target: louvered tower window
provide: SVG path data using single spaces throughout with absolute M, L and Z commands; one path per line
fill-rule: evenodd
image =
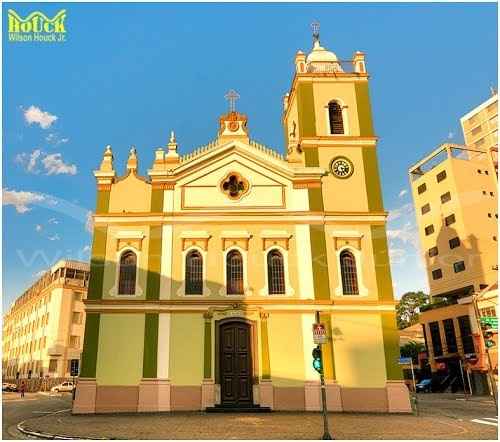
M 331 134 L 344 134 L 344 126 L 342 113 L 342 109 L 338 102 L 333 101 L 329 103 L 328 108 L 329 115 L 330 131 Z
M 354 255 L 350 251 L 344 250 L 340 255 L 340 261 L 342 281 L 343 291 L 344 295 L 355 295 L 359 294 L 357 274 L 356 264 Z
M 119 280 L 119 288 L 118 293 L 121 294 L 127 294 L 125 295 L 135 294 L 136 275 L 137 269 L 137 261 L 136 254 L 131 251 L 127 251 L 122 254 L 120 259 Z

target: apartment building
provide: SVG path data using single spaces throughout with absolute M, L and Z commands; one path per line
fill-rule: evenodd
M 85 322 L 84 304 L 82 300 L 86 298 L 89 275 L 89 264 L 77 261 L 61 260 L 42 276 L 14 302 L 3 318 L 2 365 L 3 379 L 46 377 L 70 377 L 71 369 L 78 370 L 83 341 Z
M 497 114 L 498 101 L 496 92 L 492 97 L 462 117 L 461 121 L 466 145 L 443 144 L 409 169 L 409 173 L 421 246 L 425 261 L 430 291 L 431 303 L 421 309 L 420 322 L 423 327 L 431 371 L 435 377 L 442 380 L 445 387 L 454 383 L 471 389 L 473 393 L 483 394 L 495 387 L 487 385 L 494 381 L 487 376 L 490 363 L 494 371 L 498 370 L 497 346 L 487 350 L 477 321 L 497 316 L 498 292 L 497 280 L 498 276 L 498 219 Z M 477 310 L 471 295 L 476 294 Z

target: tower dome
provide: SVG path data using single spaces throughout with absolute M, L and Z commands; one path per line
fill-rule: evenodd
M 306 58 L 306 68 L 308 72 L 341 72 L 343 71 L 340 63 L 335 53 L 332 52 L 321 46 L 319 36 L 319 23 L 315 22 L 312 24 L 313 32 L 313 48 Z
M 306 63 L 319 62 L 334 62 L 338 63 L 338 59 L 336 55 L 332 52 L 328 50 L 321 46 L 319 40 L 315 40 L 314 43 L 313 48 L 311 52 L 306 59 Z

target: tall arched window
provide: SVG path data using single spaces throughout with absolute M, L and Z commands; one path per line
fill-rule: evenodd
M 122 294 L 131 295 L 135 294 L 136 277 L 137 267 L 137 261 L 136 254 L 131 251 L 125 251 L 120 257 L 119 280 L 119 285 L 118 294 Z
M 243 294 L 243 261 L 242 256 L 240 252 L 236 250 L 232 250 L 227 254 L 226 261 L 227 294 L 232 295 Z
M 330 127 L 330 134 L 344 134 L 344 127 L 342 111 L 342 107 L 335 101 L 333 101 L 328 104 L 329 121 Z
M 285 294 L 285 286 L 284 263 L 283 256 L 278 250 L 274 249 L 269 252 L 267 256 L 268 284 L 269 294 Z
M 203 259 L 199 251 L 193 250 L 188 253 L 186 257 L 185 278 L 185 295 L 203 295 Z
M 355 257 L 350 251 L 344 250 L 340 255 L 340 262 L 342 282 L 343 290 L 343 294 L 348 295 L 355 295 L 359 294 L 357 274 Z

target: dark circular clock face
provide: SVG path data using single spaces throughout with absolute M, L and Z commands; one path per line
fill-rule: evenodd
M 351 161 L 345 157 L 336 157 L 331 161 L 330 166 L 331 171 L 333 175 L 339 178 L 347 178 L 351 176 L 353 172 L 353 165 Z

